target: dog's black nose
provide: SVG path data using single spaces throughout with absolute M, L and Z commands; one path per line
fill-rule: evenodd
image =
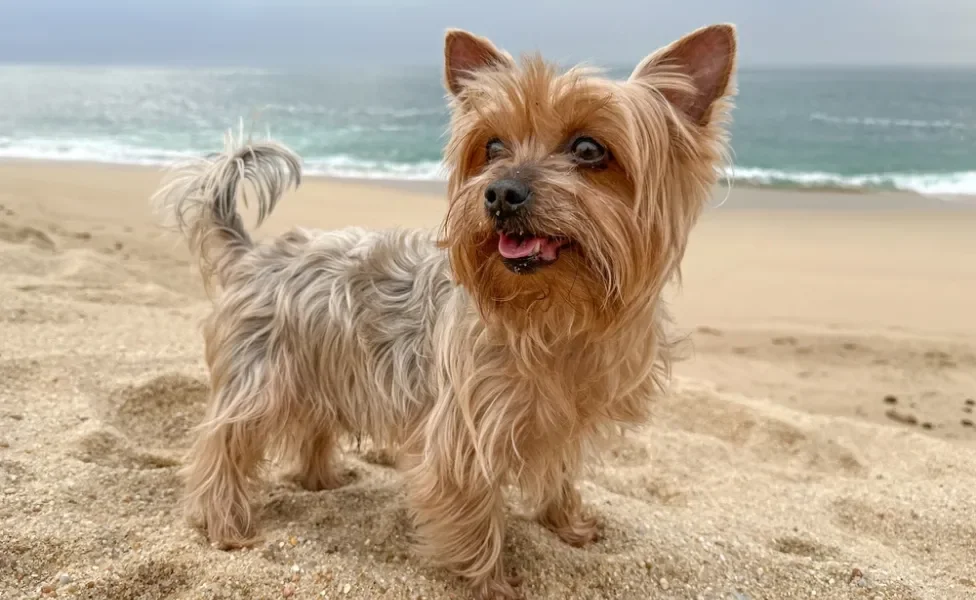
M 496 217 L 510 216 L 527 205 L 531 197 L 531 191 L 526 184 L 516 179 L 501 179 L 493 182 L 485 189 L 485 207 L 489 214 Z

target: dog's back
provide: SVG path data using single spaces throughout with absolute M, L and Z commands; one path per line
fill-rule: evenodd
M 272 370 L 277 395 L 289 395 L 289 406 L 306 406 L 310 413 L 302 418 L 339 423 L 347 432 L 368 435 L 378 442 L 397 444 L 409 423 L 418 419 L 430 402 L 429 361 L 433 351 L 432 342 L 440 313 L 445 309 L 445 297 L 456 290 L 448 269 L 446 253 L 436 247 L 431 233 L 420 230 L 367 231 L 356 227 L 332 231 L 314 231 L 297 229 L 251 249 L 226 273 L 223 289 L 206 324 L 207 356 L 212 369 L 226 351 L 236 363 L 263 364 Z M 371 409 L 379 402 L 388 405 L 382 410 Z

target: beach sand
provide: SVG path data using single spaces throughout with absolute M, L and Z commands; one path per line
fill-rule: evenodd
M 695 232 L 685 262 L 684 286 L 671 291 L 678 330 L 689 335 L 689 356 L 676 366 L 672 394 L 656 401 L 653 422 L 603 455 L 581 485 L 586 502 L 606 522 L 606 539 L 587 549 L 570 549 L 534 523 L 514 516 L 509 525 L 508 562 L 522 571 L 527 598 L 682 598 L 776 600 L 793 598 L 976 599 L 976 216 L 976 210 L 947 210 L 913 196 L 735 189 L 723 207 L 709 209 Z M 466 598 L 458 581 L 419 562 L 408 550 L 409 528 L 396 472 L 352 446 L 342 461 L 351 483 L 335 491 L 308 493 L 271 477 L 257 496 L 265 542 L 249 552 L 215 551 L 180 518 L 177 471 L 190 428 L 202 415 L 207 392 L 199 322 L 209 307 L 181 241 L 157 229 L 146 201 L 161 179 L 156 169 L 13 162 L 0 164 L 0 598 L 176 599 L 205 598 Z M 293 226 L 436 226 L 446 207 L 442 196 L 424 188 L 316 179 L 287 197 L 262 232 L 269 235 Z

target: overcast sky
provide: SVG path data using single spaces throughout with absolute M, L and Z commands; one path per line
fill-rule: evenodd
M 0 0 L 0 62 L 61 62 L 267 66 L 287 64 L 436 64 L 440 59 L 443 30 L 452 25 L 486 35 L 514 53 L 538 49 L 551 59 L 562 61 L 586 60 L 603 64 L 632 63 L 659 46 L 696 27 L 713 22 L 730 21 L 739 25 L 742 64 L 976 64 L 976 0 L 477 0 L 31 0 Z

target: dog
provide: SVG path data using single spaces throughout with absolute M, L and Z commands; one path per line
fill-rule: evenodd
M 576 485 L 586 457 L 599 443 L 647 421 L 653 399 L 666 389 L 673 354 L 662 290 L 677 277 L 690 233 L 726 161 L 736 53 L 735 27 L 722 24 L 701 28 L 647 56 L 625 81 L 612 80 L 585 66 L 561 71 L 535 54 L 516 59 L 484 38 L 462 30 L 448 30 L 445 40 L 445 82 L 452 116 L 444 160 L 449 170 L 447 213 L 441 231 L 293 230 L 267 242 L 254 243 L 237 209 L 238 194 L 257 203 L 259 225 L 286 191 L 301 184 L 301 157 L 278 142 L 231 140 L 224 152 L 179 167 L 154 196 L 154 203 L 186 237 L 214 303 L 203 327 L 212 398 L 183 470 L 188 515 L 219 548 L 234 548 L 254 543 L 258 529 L 248 490 L 268 456 L 287 457 L 297 464 L 296 481 L 311 491 L 340 486 L 334 463 L 340 437 L 360 434 L 397 453 L 419 553 L 464 579 L 478 599 L 518 597 L 517 580 L 504 565 L 506 490 L 519 490 L 541 524 L 564 542 L 579 547 L 597 540 L 602 526 L 584 507 Z

